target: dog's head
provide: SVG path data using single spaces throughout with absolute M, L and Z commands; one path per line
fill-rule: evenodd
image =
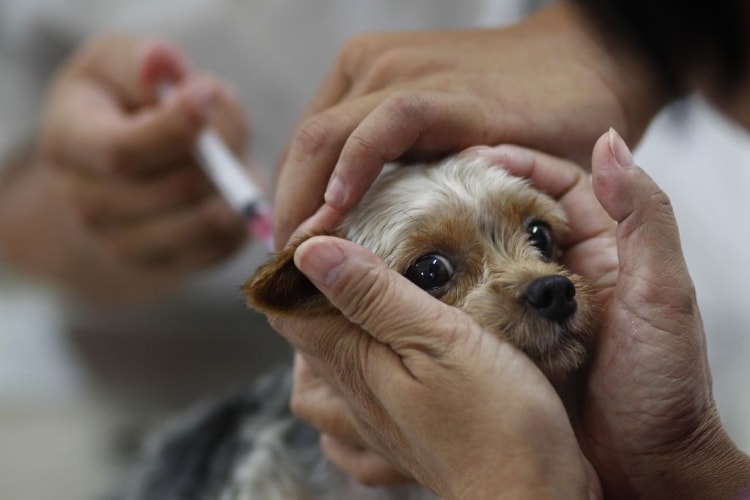
M 596 327 L 596 315 L 592 291 L 582 278 L 571 273 L 555 261 L 561 251 L 555 244 L 562 239 L 567 229 L 564 213 L 555 201 L 532 188 L 527 181 L 513 177 L 492 164 L 492 160 L 469 151 L 432 165 L 420 165 L 398 168 L 383 174 L 361 202 L 340 225 L 337 235 L 367 247 L 400 273 L 431 295 L 466 312 L 485 328 L 512 342 L 528 354 L 551 380 L 560 381 L 584 362 Z M 295 245 L 276 255 L 245 284 L 244 289 L 249 305 L 265 313 L 311 315 L 336 313 L 314 286 L 296 269 L 292 261 Z

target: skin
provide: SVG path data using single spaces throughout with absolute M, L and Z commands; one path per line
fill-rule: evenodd
M 302 119 L 278 165 L 275 210 L 276 244 L 282 247 L 296 227 L 302 232 L 330 232 L 347 210 L 357 202 L 387 160 L 428 158 L 477 144 L 513 142 L 589 163 L 591 145 L 604 128 L 614 124 L 630 142 L 637 142 L 652 116 L 666 101 L 653 80 L 633 59 L 624 54 L 615 59 L 600 48 L 595 36 L 582 28 L 583 18 L 568 2 L 560 2 L 511 27 L 483 30 L 368 35 L 354 38 L 344 46 L 335 64 Z M 364 483 L 389 483 L 406 479 L 385 461 L 369 452 L 349 423 L 352 416 L 328 382 L 319 376 L 301 354 L 296 357 L 292 411 L 326 433 L 320 444 L 330 458 Z
M 591 49 L 605 38 L 598 32 L 586 37 L 586 23 L 568 3 L 561 2 L 511 29 L 476 35 L 480 48 L 457 55 L 440 42 L 448 36 L 378 36 L 356 39 L 347 45 L 295 135 L 281 166 L 278 192 L 290 191 L 289 201 L 279 196 L 277 243 L 284 243 L 289 232 L 309 214 L 303 230 L 329 230 L 358 199 L 386 160 L 429 156 L 475 143 L 515 142 L 576 159 L 588 154 L 592 128 L 597 132 L 613 124 L 633 145 L 656 110 L 669 100 L 641 68 L 632 53 L 606 41 L 608 52 Z M 673 220 L 662 220 L 666 196 L 641 173 L 614 176 L 599 143 L 592 160 L 603 165 L 593 183 L 610 216 L 626 228 L 636 221 L 650 228 L 652 219 L 670 229 L 670 237 L 662 241 L 649 232 L 620 229 L 617 238 L 609 237 L 593 194 L 582 195 L 589 182 L 580 172 L 565 174 L 564 162 L 516 148 L 503 147 L 509 169 L 530 177 L 538 186 L 560 196 L 579 234 L 566 253 L 568 265 L 604 286 L 601 299 L 612 307 L 605 338 L 598 350 L 586 396 L 579 440 L 601 473 L 606 494 L 627 496 L 633 492 L 657 498 L 680 490 L 683 498 L 736 494 L 747 481 L 747 459 L 729 440 L 717 420 L 711 393 L 702 329 L 691 286 L 682 259 L 673 259 L 674 248 L 680 248 Z M 350 403 L 328 376 L 329 361 L 323 362 L 304 350 L 296 357 L 293 411 L 326 433 L 320 443 L 330 459 L 365 484 L 395 483 L 408 478 L 408 471 L 372 453 L 351 422 L 355 419 Z M 644 308 L 643 296 L 662 300 L 664 290 L 643 275 L 631 276 L 635 257 L 618 264 L 615 245 L 623 245 L 620 256 L 635 252 L 633 242 L 656 245 L 650 269 L 662 271 L 661 258 L 674 270 L 675 289 L 684 291 Z M 744 84 L 731 95 L 722 95 L 704 68 L 688 80 L 733 119 L 750 129 L 750 85 Z M 652 377 L 671 381 L 680 369 L 690 374 L 683 383 L 666 384 L 663 393 L 647 386 Z M 648 342 L 656 329 L 657 349 L 671 362 L 672 374 L 664 372 Z M 326 325 L 281 325 L 281 334 L 294 338 L 296 328 L 309 334 Z M 310 202 L 290 206 L 304 184 Z M 548 36 L 557 29 L 577 32 L 577 36 Z M 559 82 L 553 92 L 543 92 L 545 80 Z M 505 69 L 517 78 L 492 80 Z M 614 286 L 621 265 L 625 267 L 623 283 Z M 706 479 L 714 474 L 727 480 L 713 485 Z M 513 112 L 518 101 L 527 104 L 520 115 Z M 653 195 L 656 201 L 644 200 L 640 188 Z M 594 101 L 602 115 L 585 106 Z M 675 312 L 666 325 L 661 314 Z M 628 195 L 639 201 L 627 207 Z M 680 401 L 684 415 L 671 404 Z M 600 257 L 594 261 L 583 258 L 586 254 Z M 620 386 L 615 375 L 628 381 Z M 642 310 L 640 317 L 627 313 Z M 528 61 L 543 61 L 538 67 Z M 518 67 L 512 62 L 520 54 Z
M 330 230 L 341 216 L 359 200 L 387 160 L 434 157 L 476 145 L 509 143 L 525 145 L 587 164 L 592 143 L 608 126 L 615 126 L 634 144 L 665 100 L 648 72 L 625 55 L 614 61 L 582 26 L 582 17 L 568 2 L 561 2 L 536 13 L 517 25 L 496 29 L 363 35 L 348 41 L 304 115 L 278 165 L 275 203 L 276 245 L 282 247 L 294 230 L 317 211 L 314 227 Z
M 221 261 L 239 248 L 247 235 L 241 221 L 220 197 L 193 159 L 192 150 L 197 133 L 209 122 L 217 128 L 236 152 L 244 150 L 248 129 L 233 90 L 214 77 L 192 71 L 181 52 L 167 43 L 111 34 L 90 40 L 60 69 L 51 85 L 38 138 L 5 169 L 0 184 L 0 239 L 4 260 L 90 300 L 116 303 L 147 300 L 170 291 L 191 274 Z M 163 78 L 174 82 L 174 92 L 162 103 L 157 102 L 157 85 Z
M 468 317 L 424 294 L 413 293 L 412 285 L 358 246 L 328 237 L 313 238 L 298 249 L 294 262 L 355 325 L 347 332 L 322 328 L 305 329 L 284 318 L 274 323 L 342 397 L 357 433 L 369 447 L 446 498 L 497 498 L 497 492 L 508 490 L 522 498 L 533 487 L 537 499 L 563 485 L 576 486 L 561 497 L 574 498 L 597 494 L 597 483 L 586 475 L 586 462 L 575 454 L 582 449 L 598 473 L 606 498 L 736 498 L 750 486 L 750 459 L 731 442 L 719 421 L 712 396 L 703 330 L 693 288 L 681 253 L 676 225 L 667 196 L 634 163 L 622 139 L 611 130 L 598 140 L 592 157 L 593 184 L 571 163 L 521 148 L 505 146 L 486 152 L 503 158 L 510 172 L 525 175 L 571 210 L 589 211 L 583 222 L 575 223 L 567 254 L 568 264 L 581 274 L 597 276 L 607 305 L 606 324 L 597 345 L 585 388 L 577 445 L 571 441 L 561 408 L 543 408 L 535 398 L 542 393 L 545 404 L 560 403 L 525 357 L 477 329 Z M 569 467 L 555 470 L 556 457 Z M 457 433 L 457 428 L 477 431 Z M 547 470 L 540 478 L 533 472 Z M 493 464 L 487 471 L 480 464 Z

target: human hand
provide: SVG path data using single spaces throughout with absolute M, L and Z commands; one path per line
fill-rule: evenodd
M 322 451 L 331 462 L 362 484 L 372 486 L 393 485 L 415 481 L 407 471 L 400 470 L 376 452 L 369 448 L 356 429 L 353 417 L 345 399 L 338 390 L 312 367 L 320 365 L 315 358 L 308 359 L 297 351 L 294 360 L 293 390 L 290 405 L 294 414 L 314 427 L 321 433 L 319 444 Z M 315 318 L 306 318 L 304 322 L 309 331 L 320 331 L 331 326 L 319 324 Z M 302 321 L 288 320 L 278 328 L 300 329 Z M 324 367 L 318 367 L 321 372 L 326 373 Z
M 571 220 L 571 238 L 563 260 L 568 268 L 596 283 L 606 310 L 605 325 L 598 338 L 584 393 L 579 434 L 581 445 L 600 476 L 606 496 L 616 498 L 710 498 L 737 497 L 737 493 L 750 486 L 747 458 L 731 443 L 719 421 L 712 395 L 703 329 L 694 290 L 681 253 L 679 237 L 668 198 L 641 169 L 635 168 L 627 146 L 613 130 L 598 140 L 592 154 L 593 183 L 569 162 L 509 145 L 485 150 L 514 174 L 530 178 L 537 187 L 558 198 Z
M 62 282 L 75 283 L 77 291 L 96 297 L 131 297 L 142 299 L 174 286 L 183 277 L 223 259 L 238 248 L 247 235 L 241 221 L 212 186 L 193 158 L 194 139 L 208 122 L 216 127 L 235 151 L 242 152 L 248 130 L 238 103 L 230 88 L 213 77 L 191 72 L 180 50 L 164 42 L 147 41 L 120 35 L 106 35 L 89 42 L 61 71 L 52 86 L 40 140 L 41 159 L 55 180 L 49 183 L 58 206 L 51 208 L 69 214 L 60 259 L 69 258 L 58 267 L 76 269 Z M 161 81 L 172 81 L 175 92 L 164 102 L 157 102 L 157 87 Z
M 425 294 L 415 293 L 414 285 L 363 248 L 346 241 L 328 237 L 315 237 L 301 244 L 295 255 L 295 264 L 345 316 L 338 321 L 328 318 L 326 328 L 301 329 L 284 326 L 289 317 L 271 317 L 272 322 L 292 344 L 320 369 L 345 398 L 357 431 L 369 446 L 444 498 L 497 498 L 498 491 L 512 498 L 586 497 L 597 492 L 598 485 L 578 447 L 565 410 L 556 392 L 538 368 L 519 350 L 480 328 L 468 315 Z M 380 296 L 375 302 L 364 297 Z M 343 325 L 351 329 L 342 335 Z
M 676 223 L 668 197 L 635 163 L 624 141 L 612 130 L 596 143 L 592 157 L 593 187 L 602 205 L 617 223 L 618 278 L 612 293 L 603 330 L 600 334 L 589 374 L 582 412 L 581 445 L 601 476 L 605 493 L 613 498 L 736 498 L 750 490 L 750 461 L 731 441 L 721 424 L 713 397 L 703 327 L 693 285 L 683 257 Z
M 475 153 L 491 157 L 494 164 L 502 167 L 517 176 L 530 178 L 538 187 L 556 200 L 569 217 L 569 239 L 558 242 L 564 251 L 563 264 L 586 276 L 599 292 L 598 300 L 604 305 L 608 300 L 617 277 L 617 259 L 614 236 L 615 224 L 602 208 L 592 190 L 589 175 L 574 163 L 539 152 L 516 146 L 504 145 L 497 147 L 484 147 L 474 148 Z M 388 484 L 410 479 L 366 446 L 354 427 L 350 413 L 343 398 L 334 386 L 326 382 L 324 370 L 316 370 L 299 355 L 295 360 L 295 381 L 292 399 L 292 408 L 295 414 L 322 432 L 321 447 L 329 459 L 357 480 L 366 484 Z M 330 328 L 326 320 L 306 318 L 302 320 L 287 320 L 280 327 L 292 330 L 316 331 Z
M 615 61 L 602 51 L 582 27 L 583 20 L 568 2 L 560 2 L 508 28 L 367 35 L 352 39 L 343 50 L 303 118 L 279 164 L 275 206 L 277 246 L 282 247 L 295 228 L 322 205 L 327 185 L 324 207 L 311 225 L 320 232 L 329 232 L 343 214 L 357 202 L 379 172 L 384 162 L 410 157 L 432 157 L 478 144 L 517 143 L 588 163 L 590 148 L 601 130 L 613 123 L 635 142 L 663 101 L 650 74 L 624 56 Z

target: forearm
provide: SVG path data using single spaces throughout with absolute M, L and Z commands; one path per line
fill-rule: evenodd
M 561 32 L 574 33 L 580 42 L 570 45 L 579 51 L 586 69 L 594 72 L 615 95 L 620 109 L 619 116 L 611 116 L 612 124 L 630 145 L 634 145 L 638 143 L 652 119 L 666 105 L 671 101 L 673 96 L 669 95 L 662 86 L 660 81 L 641 57 L 633 52 L 618 48 L 606 42 L 584 13 L 573 2 L 562 0 L 538 13 L 538 20 Z

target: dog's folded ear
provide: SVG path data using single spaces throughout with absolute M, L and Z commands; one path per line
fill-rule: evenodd
M 252 308 L 266 314 L 319 315 L 336 311 L 323 294 L 314 286 L 307 277 L 296 268 L 293 261 L 294 253 L 300 242 L 276 253 L 249 278 L 242 289 L 248 304 Z

